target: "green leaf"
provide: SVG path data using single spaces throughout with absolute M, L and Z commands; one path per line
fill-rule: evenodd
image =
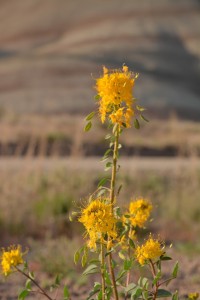
M 124 270 L 122 270 L 118 275 L 116 281 L 119 281 L 127 272 Z
M 121 252 L 123 251 L 119 251 L 118 254 L 121 259 L 124 260 L 126 259 L 125 255 Z
M 29 274 L 28 274 L 31 279 L 34 279 L 35 277 L 34 273 L 33 272 L 29 272 Z
M 114 214 L 119 217 L 121 216 L 121 212 L 120 207 L 116 207 L 112 210 L 114 210 Z
M 63 292 L 64 296 L 64 300 L 69 300 L 70 298 L 70 294 L 68 289 L 67 286 L 64 286 Z
M 145 287 L 148 282 L 148 279 L 145 277 L 140 277 L 138 281 L 138 285 L 142 287 Z
M 111 283 L 112 283 L 109 275 L 107 271 L 105 273 L 105 280 L 107 285 L 111 285 Z
M 159 270 L 155 277 L 153 281 L 153 285 L 155 285 L 161 277 L 161 271 Z
M 121 184 L 118 189 L 117 192 L 117 194 L 118 196 L 123 186 L 122 184 Z
M 112 162 L 107 162 L 106 165 L 107 168 L 112 166 Z
M 108 178 L 105 177 L 101 179 L 98 184 L 98 188 L 102 186 L 107 182 Z
M 97 298 L 98 300 L 102 300 L 102 290 L 100 290 Z
M 98 266 L 94 264 L 92 264 L 88 266 L 83 273 L 83 275 L 86 275 L 96 273 L 98 272 Z
M 178 263 L 177 261 L 172 272 L 173 279 L 174 278 L 178 277 L 177 276 L 178 271 L 179 267 Z
M 179 299 L 178 295 L 178 291 L 177 291 L 173 294 L 172 299 L 173 300 L 178 300 Z
M 147 110 L 145 108 L 139 105 L 136 105 L 136 107 L 138 111 L 142 111 Z
M 106 152 L 105 152 L 103 157 L 102 160 L 104 160 L 108 158 L 110 153 L 110 152 L 114 151 L 111 149 L 107 149 Z
M 147 122 L 149 122 L 149 120 L 141 114 L 140 117 L 141 119 Z
M 89 293 L 89 297 L 86 299 L 88 300 L 94 295 L 101 290 L 101 284 L 97 282 L 95 282 L 94 285 L 93 291 L 92 289 Z
M 99 96 L 98 94 L 94 96 L 94 98 L 97 102 L 98 101 L 101 99 L 100 94 Z
M 94 282 L 94 290 L 100 289 L 101 288 L 101 284 L 98 282 Z
M 25 284 L 26 289 L 27 291 L 31 291 L 31 283 L 32 283 L 30 279 L 27 279 L 26 283 Z
M 80 250 L 79 249 L 75 252 L 74 257 L 74 263 L 77 264 L 80 258 Z
M 130 283 L 125 289 L 126 294 L 127 293 L 136 288 L 137 285 L 134 283 Z
M 81 263 L 83 268 L 84 266 L 85 268 L 85 266 L 87 262 L 87 255 L 85 252 L 82 257 Z
M 29 291 L 25 289 L 23 290 L 22 290 L 18 297 L 18 300 L 24 300 L 26 297 L 27 296 L 29 295 Z
M 140 129 L 140 125 L 138 119 L 135 119 L 134 122 L 134 126 L 136 129 Z
M 133 240 L 131 239 L 129 239 L 129 245 L 132 246 L 130 247 L 135 249 L 135 244 Z
M 172 258 L 168 256 L 161 256 L 160 259 L 164 261 L 171 260 L 172 260 Z
M 124 270 L 128 270 L 127 271 L 131 269 L 132 265 L 132 261 L 130 260 L 126 260 L 128 259 L 124 260 Z
M 171 292 L 168 291 L 164 289 L 158 289 L 157 294 L 157 298 L 170 297 L 172 296 Z
M 112 166 L 112 162 L 107 162 L 106 164 L 105 171 L 109 170 Z
M 23 270 L 26 271 L 24 270 L 28 269 L 28 265 L 27 261 L 24 261 L 24 265 L 23 268 L 24 266 Z
M 142 293 L 142 288 L 137 286 L 132 290 L 131 297 L 131 299 L 135 299 L 136 298 L 137 299 Z
M 55 286 L 57 286 L 57 288 L 60 284 L 61 280 L 61 276 L 59 275 L 57 275 L 55 279 Z
M 95 113 L 94 111 L 92 112 L 86 116 L 85 120 L 88 121 L 92 119 L 94 117 Z
M 91 129 L 92 125 L 92 124 L 91 120 L 90 122 L 88 122 L 84 128 L 84 131 L 87 132 Z

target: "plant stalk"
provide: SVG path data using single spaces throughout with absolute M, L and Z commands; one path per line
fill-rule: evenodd
M 112 172 L 111 177 L 110 196 L 111 209 L 113 213 L 113 209 L 115 197 L 115 192 L 116 180 L 117 166 L 118 154 L 119 136 L 119 132 L 120 128 L 118 124 L 115 131 L 115 137 L 114 146 L 113 157 Z M 115 300 L 117 300 L 119 299 L 118 294 L 115 276 L 113 267 L 112 262 L 112 255 L 110 252 L 108 256 L 108 260 L 109 270 L 113 287 L 113 291 Z
M 118 155 L 119 137 L 119 126 L 118 124 L 115 133 L 114 149 L 113 152 L 113 162 L 112 169 L 111 180 L 110 195 L 110 199 L 112 207 L 112 211 L 113 210 L 113 206 L 115 198 L 115 189 L 116 181 L 117 165 Z
M 42 294 L 47 298 L 50 300 L 55 300 L 49 296 L 46 292 L 37 282 L 38 281 L 36 281 L 32 278 L 28 274 L 21 270 L 17 267 L 15 267 L 17 270 L 19 272 L 27 278 L 31 280 L 35 285 L 36 286 L 39 288 L 41 294 Z
M 154 264 L 151 259 L 149 260 L 150 264 L 152 273 L 154 278 L 156 277 L 156 272 Z M 153 300 L 156 300 L 157 296 L 157 294 L 159 286 L 159 282 L 156 282 L 155 289 L 153 296 Z
M 102 300 L 105 300 L 105 283 L 104 268 L 104 263 L 105 265 L 104 256 L 104 246 L 102 242 L 101 244 L 101 271 L 102 287 Z

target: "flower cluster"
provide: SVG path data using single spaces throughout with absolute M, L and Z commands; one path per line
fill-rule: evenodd
M 23 258 L 22 259 L 23 254 L 21 250 L 21 246 L 20 245 L 16 246 L 12 246 L 7 249 L 6 251 L 4 248 L 1 257 L 1 265 L 2 271 L 5 276 L 9 275 L 15 269 L 12 267 L 15 267 L 23 263 L 24 263 Z
M 97 198 L 88 204 L 88 206 L 82 210 L 81 217 L 80 215 L 79 221 L 83 224 L 86 229 L 86 231 L 89 236 L 88 247 L 92 249 L 96 249 L 96 243 L 99 241 L 105 243 L 110 239 L 114 239 L 117 237 L 116 226 L 116 219 L 113 214 L 110 204 L 106 203 L 106 199 Z
M 143 265 L 149 260 L 155 260 L 160 258 L 160 256 L 164 254 L 164 248 L 159 240 L 152 239 L 151 235 L 144 245 L 140 246 L 137 246 L 135 252 L 136 258 L 141 265 Z
M 98 94 L 101 99 L 99 103 L 99 111 L 102 123 L 104 123 L 107 117 L 114 124 L 118 124 L 125 127 L 131 127 L 131 119 L 134 114 L 133 104 L 134 102 L 132 92 L 133 94 L 133 87 L 136 79 L 138 75 L 134 75 L 133 73 L 129 71 L 127 66 L 123 66 L 122 69 L 113 70 L 109 70 L 104 67 L 104 75 L 96 80 L 96 87 Z
M 152 210 L 152 204 L 147 200 L 142 198 L 138 198 L 140 199 L 130 201 L 129 210 L 128 214 L 129 218 L 126 218 L 126 215 L 123 217 L 125 222 L 130 222 L 130 223 L 133 227 L 137 227 L 137 226 L 141 228 L 144 227 L 145 222 L 147 221 L 149 217 Z

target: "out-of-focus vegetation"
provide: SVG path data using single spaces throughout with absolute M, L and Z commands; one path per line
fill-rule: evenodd
M 56 161 L 48 162 L 47 168 L 36 167 L 37 160 L 31 164 L 33 168 L 29 167 L 25 170 L 25 164 L 20 165 L 16 165 L 16 169 L 4 170 L 0 176 L 0 185 L 1 197 L 0 208 L 1 236 L 21 236 L 19 237 L 31 236 L 39 239 L 44 237 L 53 238 L 62 235 L 70 237 L 75 236 L 80 232 L 79 224 L 69 222 L 69 216 L 72 210 L 78 210 L 80 206 L 89 195 L 90 191 L 95 189 L 96 184 L 103 174 L 100 169 L 96 170 L 93 165 L 93 160 L 87 160 L 87 167 L 83 167 L 76 170 L 73 167 L 73 159 L 65 168 L 65 162 L 63 159 L 63 167 L 58 167 Z M 200 171 L 198 167 L 187 170 L 183 165 L 183 167 L 175 166 L 171 169 L 165 170 L 142 169 L 133 167 L 127 169 L 122 166 L 118 183 L 118 185 L 122 184 L 119 200 L 125 207 L 131 197 L 138 197 L 143 195 L 151 200 L 155 208 L 154 216 L 157 221 L 151 223 L 152 230 L 157 230 L 159 226 L 163 234 L 168 241 L 193 241 L 200 219 L 199 199 L 200 181 Z M 131 160 L 126 160 L 127 164 L 131 163 Z M 98 163 L 103 169 L 103 164 Z

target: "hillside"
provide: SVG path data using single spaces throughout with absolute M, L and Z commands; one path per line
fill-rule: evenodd
M 163 0 L 139 1 L 127 0 L 123 2 L 119 0 L 102 1 L 96 0 L 53 1 L 45 0 L 22 0 L 18 1 L 10 0 L 0 0 L 0 108 L 1 114 L 6 112 L 27 113 L 85 113 L 92 109 L 92 98 L 95 92 L 92 88 L 94 84 L 94 78 L 100 74 L 102 65 L 113 67 L 120 67 L 124 62 L 133 70 L 140 73 L 135 92 L 135 96 L 142 99 L 143 104 L 148 107 L 149 114 L 166 117 L 175 112 L 180 117 L 188 119 L 200 119 L 200 10 L 200 2 L 193 0 L 181 0 L 177 1 Z

